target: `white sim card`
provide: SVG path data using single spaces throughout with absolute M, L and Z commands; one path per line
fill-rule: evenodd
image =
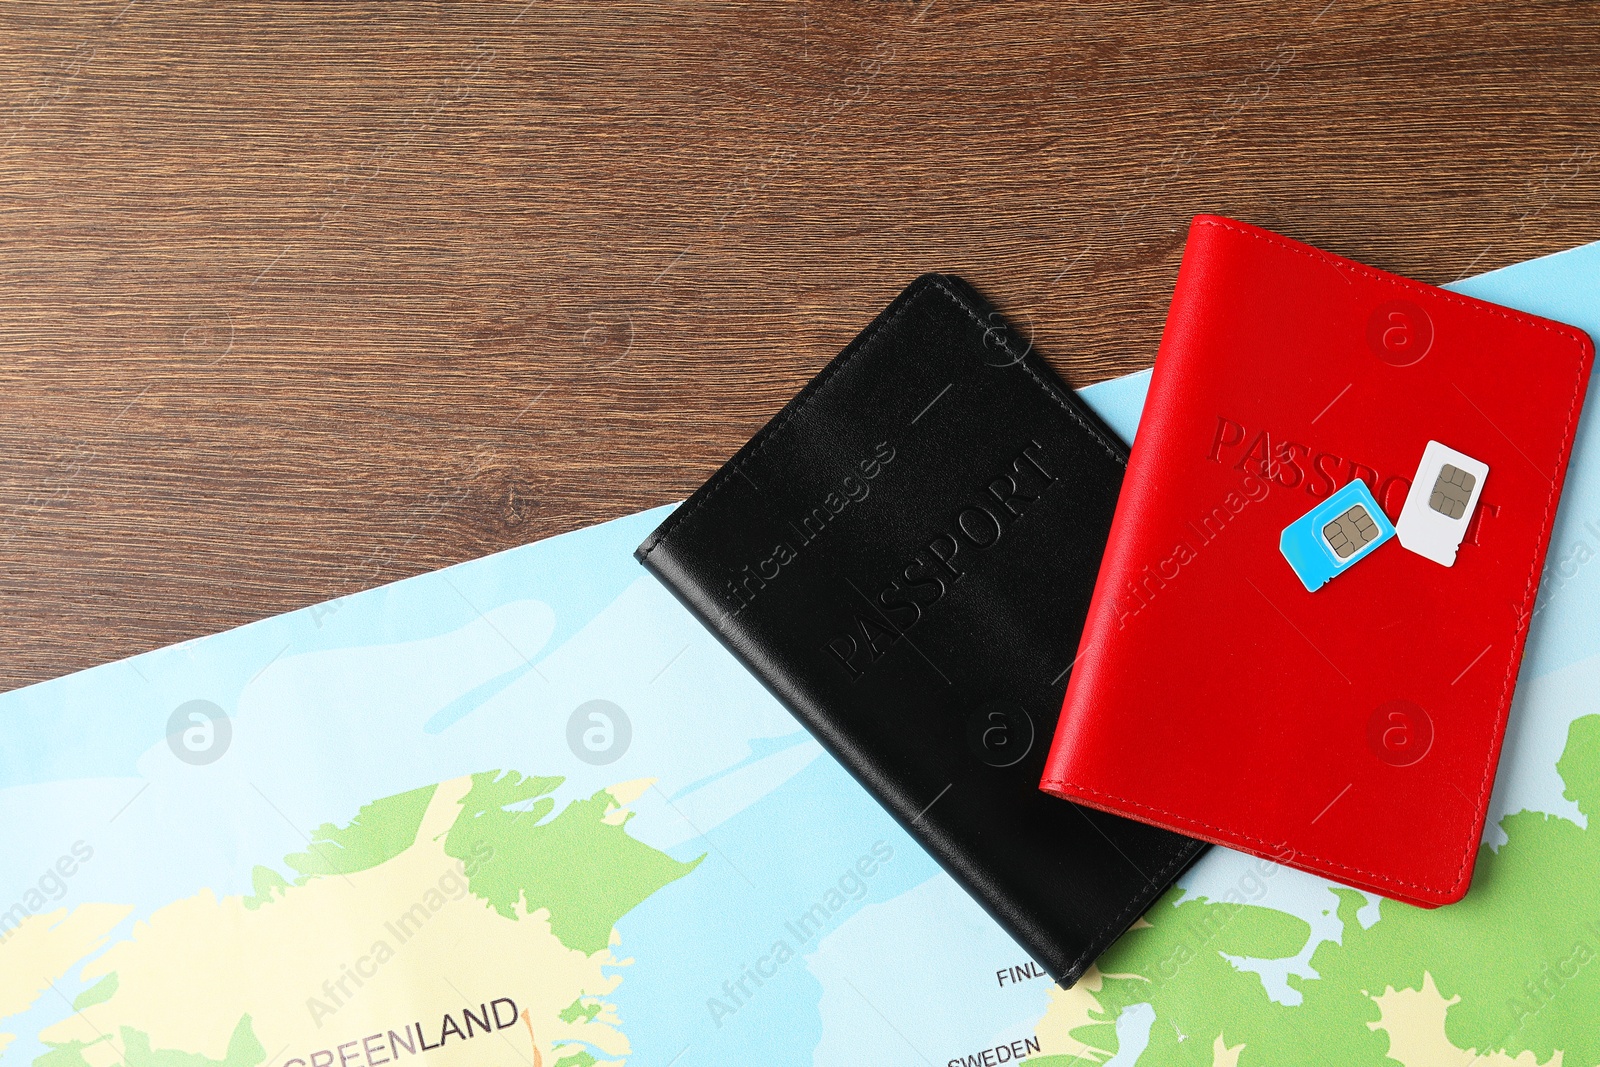
M 1398 540 L 1404 548 L 1448 567 L 1452 566 L 1479 499 L 1489 469 L 1487 465 L 1436 441 L 1429 440 L 1395 527 Z

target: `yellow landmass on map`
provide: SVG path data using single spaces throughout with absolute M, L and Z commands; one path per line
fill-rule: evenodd
M 419 1022 L 437 1040 L 445 1012 L 463 1026 L 463 1010 L 509 997 L 526 1017 L 507 1027 L 428 1051 L 428 1067 L 501 1062 L 556 1063 L 555 1045 L 581 1041 L 610 1057 L 624 1056 L 630 1048 L 608 1007 L 591 1019 L 559 1020 L 559 1013 L 582 997 L 600 997 L 614 990 L 621 978 L 604 972 L 619 963 L 608 948 L 590 956 L 562 945 L 551 932 L 547 910 L 505 919 L 468 890 L 461 863 L 443 852 L 443 842 L 472 783 L 462 778 L 440 784 L 427 809 L 413 845 L 392 859 L 357 873 L 316 878 L 252 909 L 239 897 L 216 898 L 210 891 L 170 904 L 136 925 L 130 937 L 84 968 L 86 982 L 115 971 L 118 989 L 110 998 L 54 1025 L 39 1036 L 47 1043 L 83 1042 L 82 1056 L 91 1067 L 114 1067 L 122 1061 L 114 1040 L 96 1040 L 129 1027 L 148 1035 L 151 1048 L 182 1050 L 222 1061 L 241 1018 L 246 1016 L 270 1063 L 279 1065 Z
M 1050 1000 L 1045 1014 L 1034 1031 L 1041 1044 L 1040 1056 L 1082 1057 L 1085 1064 L 1098 1063 L 1102 1055 L 1071 1035 L 1072 1029 L 1093 1024 L 1090 1012 L 1099 1010 L 1094 996 L 1102 987 L 1103 975 L 1092 963 L 1070 990 L 1051 984 L 1049 991 Z
M 655 783 L 656 778 L 640 778 L 610 786 L 607 790 L 616 801 L 618 807 L 612 809 L 602 816 L 602 821 L 609 825 L 621 825 L 630 814 L 629 807 L 633 802 Z
M 1214 1038 L 1213 1049 L 1213 1062 L 1212 1067 L 1238 1067 L 1240 1055 L 1245 1047 L 1243 1043 L 1231 1047 L 1227 1045 L 1223 1035 L 1219 1034 Z
M 1539 1064 L 1531 1051 L 1525 1051 L 1513 1059 L 1502 1052 L 1479 1053 L 1454 1046 L 1446 1036 L 1445 1021 L 1448 1008 L 1460 1000 L 1459 995 L 1445 999 L 1436 987 L 1431 974 L 1424 972 L 1422 990 L 1387 988 L 1384 993 L 1372 997 L 1382 1013 L 1378 1022 L 1367 1024 L 1374 1030 L 1383 1030 L 1389 1037 L 1389 1057 L 1408 1067 L 1562 1067 L 1563 1053 L 1557 1050 L 1546 1064 Z
M 131 907 L 106 904 L 87 904 L 70 911 L 65 908 L 26 917 L 0 939 L 0 1020 L 28 1010 L 40 995 L 84 957 L 96 951 L 104 944 L 107 934 L 131 912 Z M 17 1035 L 0 1031 L 0 1054 Z

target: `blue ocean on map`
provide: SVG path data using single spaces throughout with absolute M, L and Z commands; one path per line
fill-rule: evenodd
M 49 910 L 109 901 L 132 908 L 101 945 L 0 1021 L 0 1060 L 27 1064 L 49 1051 L 38 1035 L 73 1014 L 86 967 L 166 906 L 201 893 L 249 897 L 258 866 L 279 867 L 324 825 L 347 826 L 372 801 L 488 770 L 562 778 L 552 796 L 559 807 L 632 782 L 628 834 L 694 869 L 654 891 L 615 924 L 616 990 L 607 994 L 637 1065 L 943 1063 L 1033 1039 L 1054 994 L 1026 957 L 797 723 L 632 557 L 632 549 L 672 510 L 667 506 L 0 696 L 0 811 L 8 854 L 0 880 L 0 913 L 46 883 Z M 1600 516 L 1600 446 L 1592 414 L 1582 419 L 1485 836 L 1498 846 L 1502 816 L 1526 809 L 1586 825 L 1555 769 L 1570 722 L 1588 706 L 1600 669 Z M 1163 906 L 1247 888 L 1250 902 L 1301 917 L 1312 934 L 1294 958 L 1231 960 L 1280 1004 L 1297 1005 L 1316 949 L 1345 935 L 1330 882 L 1280 868 L 1263 877 L 1251 859 L 1218 847 L 1194 867 Z M 1457 283 L 1458 290 L 1600 331 L 1600 244 Z M 173 758 L 174 711 L 198 701 L 221 710 L 228 733 L 226 757 L 205 765 Z M 1149 372 L 1082 390 L 1116 431 L 1134 438 Z M 591 706 L 626 719 L 627 743 L 602 761 L 576 746 Z M 1134 1005 L 1117 1020 L 1118 1064 L 1137 1063 L 1156 1019 L 1150 1005 Z M 68 878 L 47 875 L 78 844 L 93 852 Z M 1375 897 L 1358 921 L 1380 921 Z M 570 1047 L 604 1061 L 603 1049 Z

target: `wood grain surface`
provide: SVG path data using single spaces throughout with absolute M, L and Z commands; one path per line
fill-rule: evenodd
M 1190 215 L 1227 213 L 1390 269 L 1439 283 L 1600 237 L 1600 14 L 1591 3 L 1458 4 L 1393 0 L 1163 4 L 653 0 L 457 2 L 3 2 L 0 30 L 0 687 L 15 687 L 677 499 L 692 490 L 918 272 L 953 270 L 989 293 L 1075 386 L 1150 364 Z

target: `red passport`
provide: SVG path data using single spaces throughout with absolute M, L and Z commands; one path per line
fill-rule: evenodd
M 1469 885 L 1538 583 L 1593 357 L 1591 340 L 1579 330 L 1395 276 L 1230 219 L 1200 215 L 1192 224 L 1159 354 L 1041 788 L 1076 802 L 1262 856 L 1394 899 L 1431 907 L 1460 900 Z

